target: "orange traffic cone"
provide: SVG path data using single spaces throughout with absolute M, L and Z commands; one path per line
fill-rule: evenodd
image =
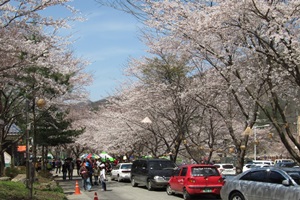
M 97 192 L 95 192 L 94 195 L 94 200 L 98 200 Z
M 78 195 L 76 194 L 81 194 L 80 189 L 78 183 L 78 181 L 76 179 L 75 192 L 74 194 Z

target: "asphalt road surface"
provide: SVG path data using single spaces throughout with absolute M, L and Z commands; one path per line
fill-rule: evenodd
M 90 192 L 85 192 L 87 195 L 93 199 L 95 191 L 96 192 L 97 192 L 98 199 L 101 200 L 181 200 L 183 199 L 182 195 L 167 195 L 166 191 L 163 189 L 151 191 L 148 191 L 145 186 L 132 187 L 130 182 L 121 182 L 113 181 L 109 180 L 107 183 L 107 191 L 101 191 L 101 186 L 94 186 L 92 191 Z M 216 197 L 212 196 L 201 196 L 193 198 L 195 200 L 217 200 Z
M 81 180 L 82 180 L 80 176 L 77 176 L 77 172 L 75 170 L 73 180 L 62 180 L 62 174 L 54 174 L 56 181 L 61 185 L 64 190 L 64 194 L 68 195 L 68 199 L 73 200 L 94 200 L 95 193 L 97 193 L 98 200 L 183 200 L 182 195 L 167 195 L 166 190 L 164 189 L 160 189 L 152 191 L 148 191 L 145 186 L 132 187 L 130 181 L 124 181 L 120 182 L 116 181 L 112 181 L 109 176 L 109 181 L 107 181 L 107 191 L 101 191 L 101 186 L 93 186 L 90 192 L 83 190 Z M 193 198 L 193 200 L 220 200 L 213 196 L 198 196 Z M 75 183 L 77 180 L 80 188 L 81 195 L 74 195 Z

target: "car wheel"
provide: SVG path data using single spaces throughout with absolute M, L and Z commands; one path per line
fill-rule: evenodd
M 245 200 L 244 196 L 239 192 L 234 192 L 234 193 L 230 195 L 229 200 Z
M 183 189 L 183 199 L 186 200 L 191 200 L 191 195 L 185 190 L 187 189 Z
M 122 180 L 120 176 L 118 174 L 118 178 L 117 181 L 120 182 Z
M 174 193 L 170 186 L 171 185 L 167 185 L 166 191 L 168 195 L 172 195 Z
M 134 177 L 131 178 L 131 183 L 132 187 L 136 187 L 138 185 L 135 181 Z
M 148 178 L 147 183 L 147 185 L 146 186 L 149 191 L 153 190 L 152 185 L 150 180 Z

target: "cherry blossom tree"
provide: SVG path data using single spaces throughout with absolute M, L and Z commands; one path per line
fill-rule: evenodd
M 238 167 L 241 168 L 246 149 L 241 149 L 242 143 L 247 147 L 248 134 L 240 135 L 245 130 L 251 129 L 257 122 L 257 114 L 259 110 L 263 111 L 274 126 L 283 143 L 294 158 L 299 159 L 297 153 L 293 147 L 299 147 L 299 143 L 293 133 L 288 119 L 290 114 L 285 112 L 289 105 L 293 105 L 298 99 L 298 67 L 299 63 L 297 55 L 299 54 L 298 43 L 299 12 L 296 8 L 300 5 L 298 1 L 238 1 L 234 0 L 230 1 L 219 0 L 214 2 L 200 1 L 125 1 L 131 5 L 138 6 L 146 15 L 148 20 L 144 21 L 156 34 L 151 36 L 148 31 L 144 38 L 149 48 L 150 53 L 156 54 L 163 51 L 165 54 L 182 55 L 189 57 L 191 61 L 204 71 L 214 68 L 216 72 L 210 80 L 223 78 L 223 92 L 225 96 L 220 96 L 219 101 L 215 100 L 209 106 L 216 109 L 223 119 L 228 129 L 233 142 L 238 150 L 239 158 Z M 243 129 L 234 127 L 236 121 L 234 116 L 242 116 L 242 125 Z M 123 2 L 121 9 L 129 9 L 133 7 L 125 7 Z M 230 108 L 237 104 L 234 113 Z M 117 6 L 119 1 L 109 1 L 114 2 Z M 207 89 L 212 88 L 207 84 Z M 219 90 L 212 94 L 218 94 Z
M 66 28 L 68 21 L 74 19 L 55 19 L 41 15 L 43 9 L 53 6 L 62 6 L 71 11 L 72 15 L 77 11 L 66 4 L 69 0 L 45 1 L 41 0 L 37 1 L 11 1 L 7 0 L 0 3 L 1 14 L 0 21 L 0 39 L 1 43 L 0 52 L 1 59 L 0 64 L 0 117 L 4 122 L 4 126 L 1 127 L 1 148 L 6 137 L 11 124 L 17 122 L 17 117 L 21 117 L 25 118 L 25 114 L 32 111 L 35 116 L 35 110 L 28 110 L 24 112 L 25 102 L 29 100 L 32 104 L 31 108 L 35 109 L 35 105 L 37 98 L 43 97 L 47 102 L 47 106 L 56 105 L 62 109 L 70 101 L 82 100 L 87 95 L 82 87 L 91 81 L 90 76 L 83 71 L 87 63 L 81 59 L 75 57 L 72 52 L 68 50 L 71 41 L 65 38 L 58 36 L 57 31 L 61 28 Z M 2 147 L 0 150 L 1 154 L 6 150 Z M 17 142 L 19 138 L 12 142 Z M 2 158 L 0 163 L 4 162 Z

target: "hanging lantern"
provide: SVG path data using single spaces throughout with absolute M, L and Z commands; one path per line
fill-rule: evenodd
M 39 108 L 43 108 L 46 104 L 46 103 L 45 99 L 41 99 L 43 98 L 39 99 L 38 99 L 36 103 L 36 104 Z
M 230 148 L 229 149 L 229 153 L 234 153 L 234 148 L 232 147 Z
M 246 148 L 246 146 L 245 145 L 241 145 L 240 148 L 240 149 L 245 150 Z

